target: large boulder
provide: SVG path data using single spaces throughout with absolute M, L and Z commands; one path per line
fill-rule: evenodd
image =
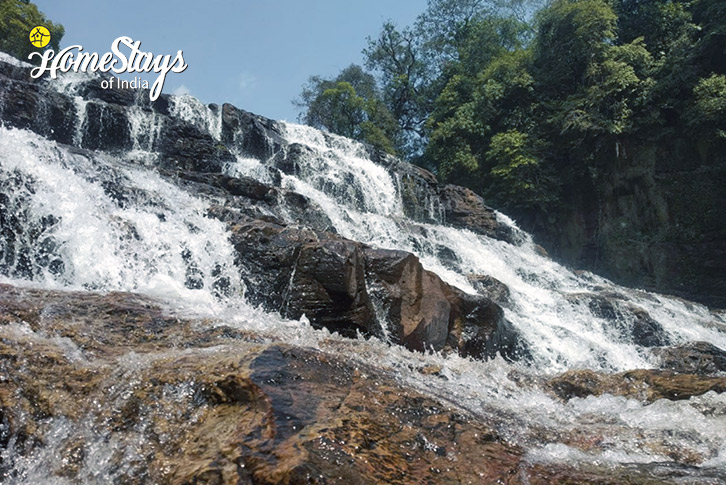
M 452 306 L 449 329 L 448 342 L 460 355 L 478 358 L 492 358 L 499 354 L 507 360 L 529 359 L 530 355 L 525 341 L 511 323 L 505 318 L 502 308 L 494 301 L 480 295 L 470 295 L 454 287 L 449 287 L 449 300 Z
M 299 318 L 305 314 L 314 325 L 330 327 L 344 335 L 355 336 L 358 331 L 372 333 L 374 321 L 372 311 L 365 289 L 361 244 L 339 238 L 332 234 L 284 226 L 271 222 L 257 220 L 233 225 L 231 240 L 238 254 L 238 262 L 247 285 L 247 297 L 251 302 L 264 305 L 268 310 L 279 311 L 284 317 Z
M 307 317 L 314 326 L 323 327 L 352 337 L 359 333 L 387 338 L 412 350 L 441 350 L 448 347 L 462 354 L 479 358 L 492 357 L 498 353 L 514 359 L 522 354 L 522 342 L 514 329 L 506 322 L 501 307 L 486 297 L 467 294 L 447 284 L 435 274 L 424 269 L 415 255 L 402 251 L 375 249 L 330 233 L 285 226 L 272 221 L 254 220 L 231 225 L 231 240 L 238 254 L 238 262 L 247 285 L 247 296 L 252 302 L 291 318 Z
M 389 322 L 392 327 L 388 330 L 394 342 L 400 343 L 409 348 L 421 351 L 428 349 L 441 350 L 446 342 L 452 310 L 450 302 L 447 298 L 447 287 L 435 274 L 424 270 L 416 256 L 407 252 L 367 248 L 365 252 L 367 280 L 370 282 L 369 293 L 373 298 L 376 306 L 382 314 L 382 323 Z

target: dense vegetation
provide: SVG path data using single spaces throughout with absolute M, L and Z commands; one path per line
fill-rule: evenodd
M 44 26 L 51 32 L 51 41 L 46 48 L 53 49 L 57 51 L 61 40 L 65 32 L 62 25 L 53 23 L 47 19 L 43 13 L 39 11 L 36 5 L 26 0 L 0 0 L 0 50 L 16 57 L 21 60 L 28 62 L 28 55 L 32 52 L 44 50 L 34 47 L 29 40 L 29 35 L 32 29 L 37 26 Z M 39 62 L 36 56 L 34 61 Z
M 366 69 L 352 64 L 333 79 L 311 78 L 297 103 L 304 109 L 301 118 L 306 123 L 370 143 L 434 170 L 442 180 L 467 186 L 486 196 L 493 205 L 513 212 L 554 213 L 563 202 L 563 192 L 574 185 L 595 184 L 614 159 L 627 157 L 633 139 L 656 144 L 676 136 L 691 138 L 704 155 L 726 140 L 726 3 L 722 0 L 555 0 L 543 6 L 532 2 L 499 4 L 477 0 L 432 0 L 412 27 L 400 28 L 386 22 L 377 37 L 370 38 L 364 52 Z

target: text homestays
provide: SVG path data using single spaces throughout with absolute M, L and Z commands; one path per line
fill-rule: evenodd
M 60 50 L 57 54 L 52 49 L 42 52 L 32 52 L 27 59 L 31 59 L 36 55 L 41 57 L 41 65 L 31 71 L 32 78 L 38 78 L 48 71 L 52 79 L 56 78 L 59 71 L 64 73 L 69 71 L 90 73 L 101 72 L 105 73 L 110 71 L 116 74 L 129 73 L 149 73 L 154 72 L 159 74 L 152 86 L 150 92 L 150 100 L 156 100 L 162 91 L 166 76 L 170 72 L 181 73 L 188 67 L 183 58 L 183 51 L 179 50 L 173 60 L 171 55 L 155 55 L 150 52 L 144 52 L 139 49 L 141 41 L 134 41 L 129 37 L 124 36 L 116 38 L 111 46 L 111 51 L 101 55 L 97 53 L 84 52 L 81 45 L 73 45 Z M 128 53 L 122 52 L 126 48 L 130 49 Z

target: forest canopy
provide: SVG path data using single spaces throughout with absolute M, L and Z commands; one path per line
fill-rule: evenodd
M 657 143 L 677 135 L 692 138 L 704 152 L 726 140 L 726 3 L 721 0 L 570 0 L 503 2 L 475 0 L 431 0 L 412 26 L 400 27 L 386 21 L 378 34 L 367 39 L 363 66 L 351 65 L 331 80 L 313 76 L 297 101 L 303 122 L 368 143 L 430 169 L 443 181 L 469 186 L 501 209 L 551 211 L 561 202 L 563 188 L 583 179 L 596 179 L 606 163 L 627 155 L 628 139 Z

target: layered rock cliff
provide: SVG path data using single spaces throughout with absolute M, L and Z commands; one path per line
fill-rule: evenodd
M 523 213 L 522 222 L 554 257 L 572 266 L 591 270 L 623 284 L 673 294 L 719 308 L 726 308 L 726 226 L 723 219 L 726 209 L 726 145 L 722 139 L 714 139 L 710 146 L 699 146 L 675 133 L 671 138 L 654 142 L 646 140 L 622 140 L 617 151 L 613 149 L 612 156 L 600 162 L 598 171 L 575 180 L 569 180 L 563 188 L 563 205 L 546 219 Z

